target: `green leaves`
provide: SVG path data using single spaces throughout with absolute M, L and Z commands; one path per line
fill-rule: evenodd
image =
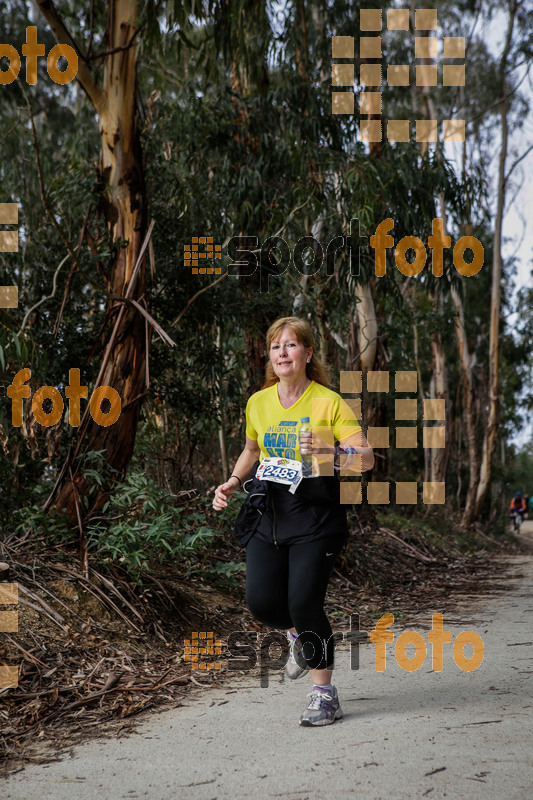
M 135 582 L 142 583 L 141 573 L 150 571 L 157 564 L 170 563 L 174 569 L 177 563 L 184 561 L 184 569 L 191 575 L 196 559 L 204 557 L 216 532 L 206 524 L 206 515 L 194 510 L 186 514 L 182 508 L 176 505 L 176 497 L 161 489 L 143 472 L 131 472 L 125 480 L 116 485 L 100 517 L 89 524 L 87 534 L 90 548 L 98 558 L 108 559 L 124 568 Z M 84 475 L 96 480 L 101 477 L 97 471 L 84 469 Z

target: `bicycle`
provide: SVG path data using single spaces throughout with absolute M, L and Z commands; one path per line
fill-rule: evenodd
M 518 534 L 520 532 L 520 528 L 523 520 L 522 512 L 518 511 L 512 511 L 511 516 L 513 520 L 513 524 L 514 532 Z

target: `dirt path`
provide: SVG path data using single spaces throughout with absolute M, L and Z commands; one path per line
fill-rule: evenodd
M 251 797 L 321 800 L 361 796 L 368 800 L 410 800 L 414 798 L 435 798 L 529 800 L 533 795 L 533 555 L 501 559 L 515 568 L 506 594 L 460 602 L 454 615 L 444 615 L 444 628 L 451 631 L 452 643 L 463 630 L 473 631 L 484 640 L 484 660 L 475 671 L 462 671 L 454 661 L 451 643 L 444 645 L 443 670 L 433 671 L 430 644 L 425 661 L 417 671 L 405 672 L 395 660 L 395 644 L 387 644 L 386 670 L 375 671 L 373 643 L 359 647 L 360 669 L 351 669 L 349 643 L 338 645 L 335 679 L 345 718 L 331 727 L 303 728 L 297 724 L 311 686 L 307 676 L 295 682 L 283 681 L 280 671 L 270 674 L 269 688 L 261 688 L 256 674 L 234 681 L 221 676 L 220 685 L 188 699 L 183 707 L 156 713 L 140 723 L 134 736 L 96 740 L 63 752 L 60 761 L 30 766 L 7 777 L 0 785 L 3 800 L 116 800 L 142 798 L 149 800 L 232 800 Z M 431 618 L 423 616 L 407 627 L 418 630 L 426 640 Z M 533 521 L 525 522 L 521 535 L 533 547 Z M 395 643 L 403 629 L 394 624 Z M 474 649 L 468 644 L 463 653 L 469 658 Z

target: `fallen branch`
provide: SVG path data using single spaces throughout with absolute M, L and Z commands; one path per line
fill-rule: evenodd
M 7 634 L 5 634 L 8 641 L 12 644 L 24 654 L 27 658 L 29 660 L 35 664 L 45 668 L 49 666 L 43 662 L 35 656 L 34 656 L 24 648 L 10 636 Z
M 39 612 L 43 613 L 56 624 L 65 632 L 68 632 L 65 622 L 65 618 L 38 596 L 27 589 L 20 583 L 18 583 L 18 588 L 19 592 L 37 601 L 40 605 L 37 605 L 26 600 L 19 596 L 19 602 Z
M 87 590 L 105 604 L 107 603 L 121 616 L 124 621 L 138 632 L 142 632 L 120 609 L 108 595 L 107 595 L 88 578 L 87 578 L 73 570 L 60 564 L 54 564 L 52 568 L 58 570 L 66 572 L 74 576 L 79 581 L 83 582 L 86 586 Z
M 427 557 L 414 547 L 406 542 L 384 527 L 380 527 L 378 531 L 385 533 L 397 541 L 405 547 L 413 551 L 413 555 L 423 561 L 427 563 L 433 563 L 438 560 L 432 557 Z
M 175 342 L 171 338 L 152 317 L 147 310 L 140 305 L 135 299 L 122 297 L 111 295 L 111 299 L 117 302 L 124 303 L 130 303 L 140 312 L 159 335 L 162 340 L 171 347 L 177 346 Z
M 97 572 L 93 567 L 91 570 L 92 574 L 99 578 L 105 586 L 117 596 L 137 617 L 141 622 L 144 622 L 142 615 L 130 604 L 118 590 L 111 581 L 101 574 Z

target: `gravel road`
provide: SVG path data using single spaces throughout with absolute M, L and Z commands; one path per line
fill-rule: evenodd
M 386 644 L 386 669 L 380 673 L 374 668 L 375 645 L 361 645 L 359 670 L 351 669 L 348 643 L 338 646 L 334 682 L 338 689 L 345 719 L 323 728 L 302 728 L 297 724 L 310 690 L 309 676 L 290 682 L 278 671 L 270 675 L 269 688 L 261 688 L 258 675 L 235 679 L 221 673 L 219 685 L 186 698 L 184 706 L 150 714 L 135 723 L 136 731 L 126 737 L 100 738 L 60 753 L 61 761 L 30 766 L 5 778 L 0 784 L 2 800 L 233 800 L 256 797 L 292 800 L 331 800 L 359 796 L 369 800 L 401 800 L 446 798 L 496 800 L 531 800 L 533 795 L 533 556 L 505 558 L 523 577 L 509 579 L 509 591 L 498 596 L 478 597 L 459 603 L 453 615 L 444 615 L 444 628 L 451 631 L 452 643 L 444 645 L 442 671 L 433 671 L 431 647 L 428 643 L 426 660 L 417 671 L 404 671 L 395 659 L 395 644 Z M 474 631 L 484 642 L 484 658 L 477 670 L 462 671 L 453 659 L 452 642 L 464 630 Z M 422 614 L 416 628 L 426 641 L 432 618 Z M 526 522 L 521 533 L 533 545 L 533 522 Z M 395 624 L 392 628 L 395 643 L 403 629 Z M 467 644 L 464 655 L 469 658 L 474 649 Z

